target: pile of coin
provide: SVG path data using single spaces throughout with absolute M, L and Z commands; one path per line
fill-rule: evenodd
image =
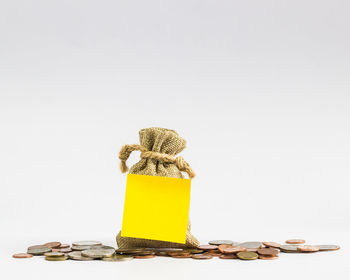
M 13 258 L 29 258 L 35 256 L 45 256 L 46 261 L 64 261 L 68 259 L 82 261 L 87 261 L 98 260 L 114 262 L 136 259 L 149 259 L 158 256 L 162 257 L 181 258 L 191 258 L 197 260 L 206 260 L 216 257 L 223 259 L 256 260 L 256 259 L 269 260 L 273 260 L 278 259 L 280 252 L 287 253 L 308 253 L 322 251 L 333 251 L 341 248 L 337 245 L 305 245 L 305 240 L 299 239 L 289 239 L 283 245 L 275 242 L 261 242 L 257 241 L 243 242 L 234 242 L 230 240 L 212 240 L 206 245 L 201 245 L 196 248 L 189 249 L 167 248 L 139 248 L 117 249 L 113 247 L 104 245 L 98 241 L 80 241 L 74 242 L 70 245 L 59 242 L 51 242 L 40 245 L 29 246 L 26 253 L 13 254 Z

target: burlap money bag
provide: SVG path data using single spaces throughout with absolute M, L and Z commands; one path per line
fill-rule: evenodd
M 123 173 L 129 171 L 126 162 L 132 151 L 141 151 L 141 160 L 131 167 L 129 173 L 134 174 L 181 178 L 185 178 L 181 172 L 186 172 L 190 178 L 194 178 L 195 174 L 188 163 L 181 157 L 174 157 L 184 149 L 186 145 L 186 141 L 180 137 L 176 131 L 162 128 L 147 128 L 139 131 L 140 144 L 128 145 L 123 146 L 119 154 L 119 158 L 121 161 L 120 168 Z M 117 242 L 119 248 L 134 248 L 138 247 L 149 248 L 196 248 L 199 244 L 198 240 L 191 234 L 191 224 L 189 220 L 186 236 L 186 243 L 184 244 L 153 240 L 127 237 L 121 237 L 121 232 L 119 232 L 116 238 Z

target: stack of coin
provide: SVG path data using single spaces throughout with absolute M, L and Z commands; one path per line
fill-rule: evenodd
M 124 255 L 131 256 L 136 259 L 145 259 L 154 258 L 156 255 L 155 251 L 149 248 L 133 248 L 131 249 L 120 249 L 116 250 L 116 254 L 119 255 Z
M 53 252 L 58 252 L 67 253 L 71 251 L 70 246 L 69 244 L 62 244 L 61 242 L 55 241 L 53 242 L 48 242 L 42 245 L 35 245 L 28 247 L 27 252 L 28 253 L 34 255 L 43 255 L 44 253 Z
M 114 255 L 115 251 L 114 249 L 109 249 L 97 248 L 93 248 L 95 249 L 90 249 L 82 251 L 81 254 L 82 256 L 95 259 L 101 259 L 107 257 L 111 257 Z
M 15 258 L 29 258 L 33 256 L 45 255 L 45 259 L 49 261 L 63 261 L 69 259 L 74 260 L 85 261 L 100 260 L 112 262 L 116 262 L 137 259 L 149 259 L 157 256 L 188 259 L 191 258 L 195 260 L 207 260 L 216 257 L 229 260 L 235 259 L 242 260 L 254 260 L 258 259 L 267 260 L 273 260 L 278 258 L 279 252 L 288 253 L 300 253 L 324 251 L 332 251 L 341 249 L 338 245 L 305 245 L 305 240 L 301 239 L 288 239 L 285 244 L 269 241 L 262 242 L 258 241 L 240 242 L 234 242 L 230 240 L 213 240 L 208 242 L 208 245 L 201 245 L 196 248 L 181 249 L 177 248 L 140 248 L 116 249 L 113 247 L 104 245 L 98 241 L 81 241 L 73 242 L 71 246 L 57 241 L 28 247 L 27 253 L 20 253 L 12 255 Z
M 279 251 L 277 249 L 271 248 L 260 248 L 262 249 L 258 249 L 257 254 L 258 252 L 259 256 L 260 259 L 269 260 L 277 259 Z
M 81 251 L 73 251 L 69 253 L 68 254 L 69 259 L 73 260 L 84 261 L 90 261 L 95 259 L 88 257 L 86 257 L 82 256 Z

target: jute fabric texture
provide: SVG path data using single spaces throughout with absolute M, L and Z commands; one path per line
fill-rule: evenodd
M 195 178 L 195 173 L 187 162 L 181 157 L 174 157 L 186 147 L 186 141 L 180 137 L 176 131 L 168 129 L 152 127 L 140 130 L 139 133 L 140 145 L 136 144 L 123 146 L 119 154 L 120 164 L 120 168 L 123 173 L 129 171 L 126 162 L 130 155 L 134 151 L 141 151 L 141 160 L 130 168 L 129 173 L 133 174 L 159 176 L 165 177 L 184 178 L 182 171 L 187 173 L 190 179 Z M 185 244 L 145 239 L 125 237 L 121 237 L 121 232 L 119 232 L 116 239 L 119 248 L 134 248 L 138 247 L 151 248 L 194 248 L 198 246 L 199 242 L 191 233 L 191 223 L 189 222 L 187 227 L 186 240 Z

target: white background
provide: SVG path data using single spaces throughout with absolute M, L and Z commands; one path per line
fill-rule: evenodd
M 350 71 L 349 2 L 345 0 L 283 1 L 278 0 L 218 1 L 209 0 L 145 1 L 11 1 L 1 0 L 0 5 L 0 158 L 1 275 L 9 279 L 38 279 L 39 275 L 56 279 L 79 277 L 83 279 L 111 278 L 120 279 L 176 279 L 231 277 L 278 279 L 314 278 L 323 279 L 348 277 L 350 218 L 349 210 L 350 156 Z M 70 243 L 77 240 L 96 239 L 115 246 L 115 237 L 121 226 L 126 176 L 119 172 L 117 155 L 122 144 L 138 143 L 138 129 L 159 126 L 177 130 L 189 143 L 182 154 L 198 175 L 192 182 L 190 214 L 194 233 L 203 244 L 212 239 L 283 241 L 290 238 L 305 238 L 309 244 L 329 243 L 342 245 L 341 251 L 312 254 L 281 254 L 280 260 L 250 262 L 223 260 L 204 261 L 168 259 L 136 260 L 128 263 L 72 262 L 50 263 L 39 257 L 23 260 L 13 259 L 11 254 L 25 251 L 28 246 L 56 240 Z M 136 152 L 129 160 L 129 166 L 139 160 Z

